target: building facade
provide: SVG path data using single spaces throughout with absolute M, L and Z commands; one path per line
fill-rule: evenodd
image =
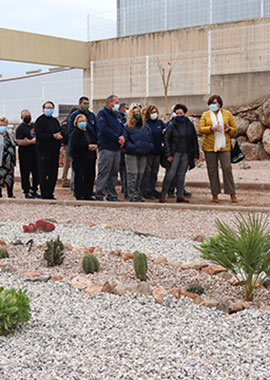
M 118 37 L 161 31 L 212 24 L 245 20 L 270 16 L 270 0 L 117 0 L 117 33 Z

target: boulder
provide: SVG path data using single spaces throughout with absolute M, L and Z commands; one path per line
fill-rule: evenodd
M 265 126 L 269 128 L 270 128 L 270 99 L 263 104 L 261 112 L 259 116 L 260 122 Z
M 258 145 L 258 149 L 259 151 L 258 156 L 259 154 L 259 160 L 270 160 L 270 154 L 267 153 L 264 148 L 263 144 L 260 142 L 256 145 Z
M 266 129 L 263 134 L 262 142 L 263 144 L 264 149 L 266 152 L 266 153 L 270 154 L 270 129 Z
M 237 139 L 239 145 L 241 146 L 241 144 L 247 141 L 247 137 L 245 136 L 239 136 Z
M 253 143 L 258 141 L 262 139 L 263 133 L 265 129 L 265 128 L 260 122 L 256 121 L 253 121 L 249 126 L 246 132 L 249 142 Z
M 245 159 L 248 161 L 257 160 L 259 159 L 259 149 L 258 144 L 253 144 L 249 142 L 245 142 L 241 144 L 241 148 L 245 155 Z
M 249 121 L 245 119 L 238 116 L 237 117 L 236 115 L 235 120 L 237 127 L 237 129 L 236 136 L 240 136 L 245 135 L 246 132 L 249 126 Z
M 165 288 L 161 286 L 162 287 L 157 288 L 153 290 L 152 294 L 154 298 L 157 303 L 162 304 L 163 298 L 163 296 L 166 292 Z
M 190 262 L 184 263 L 181 265 L 181 269 L 184 270 L 194 269 L 195 270 L 200 270 L 204 267 L 206 267 L 210 264 L 208 262 L 204 261 L 197 261 L 193 262 Z

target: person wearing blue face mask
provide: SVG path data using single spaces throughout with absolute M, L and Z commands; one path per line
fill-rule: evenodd
M 103 201 L 106 194 L 108 201 L 119 201 L 115 187 L 117 182 L 118 175 L 120 164 L 120 150 L 123 148 L 125 141 L 123 134 L 123 126 L 121 122 L 121 115 L 119 112 L 119 98 L 115 95 L 110 95 L 106 101 L 106 106 L 98 112 L 97 119 L 98 141 L 99 160 L 98 165 L 98 173 L 96 181 L 96 199 L 102 201 Z
M 53 102 L 47 100 L 43 105 L 43 114 L 37 118 L 35 124 L 36 144 L 38 167 L 41 195 L 42 199 L 54 199 L 54 191 L 58 175 L 59 157 L 60 146 L 63 138 L 58 120 L 53 115 L 55 106 Z
M 74 172 L 74 194 L 77 200 L 96 200 L 92 196 L 95 177 L 95 170 L 97 143 L 97 138 L 95 133 L 91 129 L 87 128 L 88 121 L 85 115 L 79 113 L 74 120 L 74 129 L 70 137 L 70 149 L 72 160 L 72 165 Z
M 2 188 L 6 186 L 7 190 L 8 198 L 13 198 L 14 173 L 14 168 L 16 164 L 16 142 L 13 136 L 7 129 L 8 124 L 8 120 L 4 117 L 0 117 L 0 197 L 2 197 Z
M 194 125 L 186 115 L 187 111 L 188 111 L 186 105 L 178 104 L 173 108 L 176 115 L 170 123 L 164 136 L 165 150 L 165 154 L 168 162 L 171 163 L 170 169 L 167 171 L 163 182 L 161 195 L 159 201 L 164 204 L 166 195 L 172 180 L 176 175 L 177 181 L 176 180 L 177 191 L 177 202 L 189 202 L 189 200 L 184 197 L 184 187 L 186 171 L 195 167 L 195 163 L 199 157 L 199 150 L 198 141 Z

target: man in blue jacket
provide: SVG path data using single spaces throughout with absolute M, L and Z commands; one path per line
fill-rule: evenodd
M 118 201 L 117 193 L 115 189 L 116 185 L 120 163 L 120 149 L 124 147 L 125 140 L 123 136 L 123 126 L 121 122 L 121 115 L 119 112 L 119 99 L 116 95 L 112 95 L 107 98 L 105 107 L 98 112 L 97 119 L 98 141 L 99 158 L 98 167 L 98 174 L 96 182 L 96 199 L 102 201 L 103 201 L 107 192 L 107 201 Z

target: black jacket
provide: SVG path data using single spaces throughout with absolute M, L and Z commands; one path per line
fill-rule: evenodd
M 56 140 L 52 135 L 56 133 L 61 132 L 60 125 L 58 121 L 55 117 L 48 117 L 43 114 L 39 116 L 35 123 L 36 145 L 37 151 L 44 153 L 57 152 L 60 148 L 62 140 Z
M 80 170 L 80 168 L 87 168 L 89 165 L 89 161 L 94 160 L 97 158 L 96 151 L 91 151 L 87 148 L 89 144 L 97 144 L 97 137 L 87 128 L 85 132 L 76 127 L 72 132 L 70 138 L 70 149 L 71 151 L 72 163 L 74 170 Z
M 188 149 L 189 165 L 189 169 L 195 168 L 194 159 L 199 157 L 199 150 L 198 141 L 194 125 L 189 119 L 190 118 L 185 117 L 183 121 L 179 121 L 175 118 L 170 122 L 166 131 L 164 138 L 165 150 L 165 154 L 166 158 L 171 156 L 173 157 L 175 153 L 179 137 L 178 129 L 181 128 L 181 124 L 185 122 L 187 129 L 187 139 Z

